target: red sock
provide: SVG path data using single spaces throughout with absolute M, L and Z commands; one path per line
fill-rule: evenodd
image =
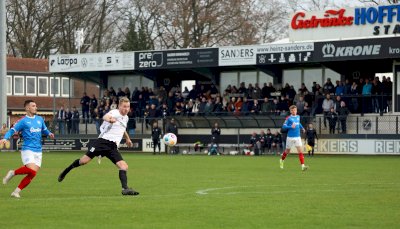
M 282 155 L 281 159 L 284 160 L 285 160 L 285 159 L 287 155 L 286 150 L 285 150 Z
M 15 175 L 28 174 L 30 173 L 31 169 L 27 168 L 29 167 L 23 166 L 19 168 L 14 171 L 14 173 Z
M 302 152 L 299 152 L 298 156 L 299 154 L 299 159 L 302 165 L 303 163 L 304 165 L 304 156 Z
M 23 189 L 28 185 L 29 185 L 29 184 L 36 175 L 36 171 L 33 170 L 29 168 L 25 167 L 25 168 L 29 170 L 28 175 L 24 177 L 18 186 L 18 188 L 22 190 Z

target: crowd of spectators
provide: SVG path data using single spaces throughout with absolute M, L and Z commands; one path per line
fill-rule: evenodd
M 326 82 L 321 85 L 316 82 L 311 85 L 302 84 L 297 90 L 287 83 L 282 87 L 277 88 L 271 83 L 264 83 L 262 87 L 257 83 L 245 85 L 243 81 L 239 86 L 229 85 L 221 92 L 213 85 L 193 85 L 190 91 L 186 86 L 183 90 L 178 86 L 166 90 L 163 86 L 155 89 L 145 87 L 139 88 L 135 87 L 132 93 L 128 86 L 124 89 L 118 88 L 116 92 L 113 87 L 104 90 L 102 98 L 97 98 L 94 94 L 90 97 L 84 92 L 81 101 L 81 117 L 75 106 L 71 112 L 62 108 L 57 112 L 57 120 L 65 122 L 64 127 L 59 128 L 60 133 L 79 133 L 79 121 L 95 123 L 98 131 L 101 124 L 102 116 L 110 110 L 117 108 L 118 98 L 127 97 L 131 99 L 131 110 L 128 115 L 132 120 L 136 117 L 145 118 L 147 128 L 151 127 L 152 120 L 165 118 L 172 116 L 219 115 L 271 115 L 288 116 L 289 106 L 296 105 L 298 109 L 298 114 L 307 118 L 313 117 L 317 114 L 324 114 L 324 125 L 327 129 L 327 121 L 341 123 L 349 113 L 383 113 L 389 111 L 392 94 L 392 82 L 390 78 L 383 76 L 382 81 L 377 76 L 373 79 L 361 78 L 357 81 L 337 81 L 335 86 L 328 77 Z M 328 119 L 330 111 L 337 115 L 336 122 Z M 133 134 L 136 125 L 130 122 L 130 129 Z

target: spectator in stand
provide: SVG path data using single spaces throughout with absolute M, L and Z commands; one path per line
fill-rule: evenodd
M 188 98 L 193 100 L 194 101 L 197 97 L 198 93 L 196 89 L 196 85 L 192 85 L 192 89 L 189 91 Z
M 312 88 L 312 92 L 315 96 L 316 91 L 318 91 L 317 86 L 317 84 L 314 80 Z
M 110 104 L 110 109 L 113 110 L 118 108 L 118 105 L 117 98 L 114 97 L 114 98 L 111 105 Z
M 131 93 L 129 88 L 127 87 L 126 86 L 124 90 L 125 96 L 125 97 L 130 98 L 131 98 Z
M 123 92 L 121 88 L 116 89 L 118 90 L 116 96 L 118 99 L 126 96 L 125 92 Z
M 84 92 L 80 102 L 82 109 L 82 117 L 84 122 L 86 123 L 89 119 L 90 102 L 90 98 L 91 97 L 87 96 L 86 92 Z
M 329 133 L 331 134 L 335 134 L 335 130 L 336 124 L 338 117 L 337 113 L 335 112 L 334 107 L 331 107 L 329 112 L 327 113 L 327 117 L 329 124 Z
M 138 116 L 140 117 L 144 117 L 144 112 L 146 108 L 147 104 L 146 106 L 146 102 L 143 97 L 142 94 L 139 94 L 138 99 L 138 106 L 137 108 L 138 112 Z
M 65 133 L 65 124 L 66 114 L 64 108 L 64 106 L 61 106 L 56 115 L 57 119 L 58 126 L 59 130 L 59 134 L 62 135 L 66 134 Z
M 308 92 L 308 90 L 304 83 L 302 83 L 300 88 L 299 91 L 303 94 L 306 92 Z
M 358 111 L 359 103 L 358 93 L 359 89 L 358 91 L 358 86 L 356 82 L 354 81 L 351 87 L 350 91 L 350 95 L 352 95 L 351 102 L 351 109 L 353 113 L 354 111 L 354 113 Z
M 103 101 L 105 103 L 106 100 L 110 99 L 110 94 L 108 89 L 105 89 L 103 94 L 103 98 L 102 96 L 101 101 Z
M 328 114 L 330 110 L 330 109 L 334 107 L 334 102 L 331 100 L 330 95 L 331 94 L 326 94 L 326 98 L 323 101 L 322 106 L 324 117 L 324 128 L 326 129 L 327 127 L 326 122 Z
M 363 102 L 362 107 L 363 113 L 368 113 L 372 110 L 370 110 L 371 106 L 371 96 L 372 84 L 370 84 L 369 79 L 365 79 L 365 83 L 362 90 L 362 98 Z
M 312 107 L 313 101 L 313 96 L 308 92 L 310 91 L 305 91 L 303 97 L 304 95 L 304 100 L 307 104 L 308 103 L 309 106 Z
M 173 108 L 174 109 L 176 102 L 175 97 L 173 93 L 173 92 L 170 91 L 168 94 L 167 102 L 167 106 L 170 110 L 169 109 L 169 113 L 173 113 L 174 112 Z
M 296 92 L 293 86 L 291 85 L 288 91 L 287 90 L 287 95 L 290 101 L 293 102 L 294 99 L 296 95 Z
M 192 112 L 193 115 L 198 115 L 201 102 L 200 102 L 199 98 L 196 98 L 196 99 L 193 105 Z
M 258 83 L 255 83 L 255 87 L 253 89 L 253 93 L 252 91 L 251 97 L 253 100 L 257 100 L 261 98 L 261 88 L 260 88 Z
M 165 119 L 171 114 L 169 114 L 169 110 L 166 103 L 164 103 L 160 108 L 159 114 L 161 114 L 161 116 L 164 120 Z
M 385 93 L 384 93 L 386 96 L 386 104 L 384 104 L 384 108 L 385 112 L 387 112 L 391 111 L 392 100 L 392 96 L 393 84 L 390 77 L 386 77 L 386 78 L 383 82 L 383 83 L 385 86 Z
M 247 97 L 244 97 L 242 103 L 242 105 L 240 109 L 240 113 L 244 115 L 248 115 L 249 114 L 249 110 L 250 102 L 249 102 Z
M 127 127 L 129 136 L 131 137 L 129 138 L 134 138 L 135 134 L 136 126 L 136 118 L 134 109 L 131 106 L 130 110 L 127 115 L 128 115 L 129 120 L 128 121 Z
M 267 96 L 266 98 L 265 96 L 264 101 L 261 105 L 261 113 L 264 114 L 271 114 L 273 112 L 272 107 L 272 105 Z
M 80 116 L 79 112 L 75 106 L 74 105 L 72 112 L 72 133 L 75 134 L 79 134 L 79 130 Z
M 342 82 L 338 80 L 336 82 L 335 91 L 335 95 L 343 95 L 345 90 L 345 88 L 343 82 Z
M 99 113 L 97 107 L 91 114 L 91 118 L 93 121 L 95 125 L 97 134 L 100 134 L 100 127 L 101 123 Z
M 158 117 L 160 117 L 158 110 L 156 108 L 155 104 L 151 104 L 150 106 L 148 118 L 150 123 L 152 123 L 157 120 Z
M 305 102 L 303 111 L 300 115 L 302 121 L 302 125 L 305 126 L 311 121 L 311 109 L 308 104 L 309 103 Z
M 351 93 L 351 86 L 352 86 L 349 81 L 348 79 L 345 80 L 344 91 L 344 95 L 350 95 Z
M 218 94 L 218 90 L 213 83 L 212 85 L 211 83 L 210 92 L 213 96 L 214 95 Z
M 95 95 L 96 94 L 92 94 L 92 97 L 90 99 L 90 103 L 89 107 L 90 111 L 90 114 L 92 114 L 95 108 L 96 109 L 98 106 L 98 101 Z
M 110 98 L 112 96 L 116 96 L 117 94 L 112 86 L 111 88 L 110 86 L 109 93 Z
M 286 98 L 287 97 L 281 96 L 281 100 L 280 101 L 277 105 L 276 110 L 278 114 L 278 115 L 285 116 L 286 116 L 289 109 L 288 99 L 287 101 Z
M 151 128 L 149 115 L 150 111 L 150 105 L 147 104 L 145 107 L 143 114 L 143 116 L 145 121 L 145 125 L 146 129 L 148 129 L 150 125 Z
M 198 110 L 199 115 L 204 115 L 205 113 L 205 109 L 207 102 L 205 97 L 203 97 L 202 96 L 201 101 L 199 105 L 199 112 Z
M 212 137 L 211 142 L 216 144 L 218 145 L 220 141 L 221 130 L 218 123 L 216 122 L 215 121 L 214 126 L 211 130 L 211 133 Z
M 72 112 L 68 109 L 70 108 L 66 108 L 65 113 L 65 121 L 67 129 L 67 134 L 71 134 L 72 132 Z
M 378 113 L 383 112 L 382 103 L 383 105 L 383 99 L 382 95 L 383 89 L 383 84 L 380 82 L 379 77 L 375 77 L 375 79 L 373 80 L 371 92 L 372 96 L 372 112 Z
M 234 114 L 236 115 L 240 115 L 242 109 L 243 103 L 242 98 L 240 97 L 238 97 L 236 102 L 235 103 L 235 109 Z
M 334 93 L 334 85 L 332 83 L 330 78 L 327 78 L 327 80 L 323 87 L 323 91 L 326 95 L 328 93 L 330 94 Z
M 245 84 L 246 83 L 242 82 L 241 81 L 240 86 L 238 90 L 238 93 L 243 94 L 243 97 L 247 97 L 248 96 L 248 92 L 245 86 Z M 233 91 L 232 93 L 234 93 Z
M 211 98 L 209 98 L 204 108 L 204 112 L 206 116 L 207 114 L 207 116 L 211 114 L 212 114 L 213 110 L 214 110 L 214 106 L 213 102 Z
M 260 106 L 258 102 L 258 100 L 253 100 L 252 106 L 250 108 L 250 110 L 249 108 L 251 114 L 256 115 L 260 113 Z
M 341 132 L 342 134 L 346 134 L 347 130 L 347 118 L 350 112 L 349 111 L 344 101 L 341 101 L 340 107 L 337 111 L 340 123 L 341 123 Z
M 299 115 L 303 115 L 302 114 L 304 110 L 305 104 L 304 97 L 302 96 L 300 96 L 298 101 L 296 103 L 297 110 Z
M 138 87 L 135 87 L 134 91 L 132 93 L 131 100 L 134 102 L 139 100 L 140 91 L 139 91 Z
M 221 97 L 217 96 L 219 97 L 216 97 L 215 103 L 214 105 L 214 109 L 213 111 L 215 115 L 221 115 L 221 114 L 223 111 L 223 105 L 221 101 Z
M 230 102 L 229 103 L 227 107 L 229 113 L 233 113 L 235 112 L 235 108 L 236 98 L 234 97 L 232 97 Z

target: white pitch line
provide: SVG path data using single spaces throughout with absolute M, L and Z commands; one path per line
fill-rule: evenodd
M 265 185 L 245 186 L 234 186 L 215 188 L 210 188 L 196 191 L 196 194 L 200 195 L 204 195 L 211 194 L 208 192 L 213 192 L 213 191 L 230 189 L 245 188 L 265 187 L 301 187 L 303 188 L 309 186 L 346 186 L 365 185 L 399 185 L 396 183 L 350 183 L 346 184 L 318 184 L 298 185 Z M 250 192 L 237 192 L 238 194 L 241 193 L 252 193 Z M 282 192 L 284 191 L 280 191 L 278 192 Z

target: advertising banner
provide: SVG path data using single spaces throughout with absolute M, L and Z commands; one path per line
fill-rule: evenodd
M 303 63 L 312 62 L 313 60 L 314 43 L 308 42 L 310 43 L 298 43 L 278 44 L 274 44 L 257 47 L 257 65 L 279 64 L 298 63 Z
M 366 37 L 380 37 L 400 35 L 400 4 L 394 4 L 392 5 L 371 6 L 365 7 L 349 8 L 333 9 L 321 11 L 305 12 L 297 12 L 292 15 L 289 28 L 289 40 L 292 41 L 321 40 Z
M 392 38 L 369 39 L 353 40 L 337 41 L 315 42 L 315 49 L 313 58 L 315 62 L 332 61 L 354 60 L 371 59 L 396 58 L 400 57 L 400 37 L 396 37 Z
M 144 138 L 143 140 L 142 138 L 142 147 L 143 145 L 142 150 L 144 152 L 153 152 L 153 143 L 152 139 L 148 138 L 149 139 Z M 159 140 L 161 141 L 160 145 L 161 145 L 161 152 L 165 152 L 166 148 L 165 150 L 165 145 L 162 141 L 163 140 Z M 158 146 L 156 149 L 156 152 L 158 152 Z
M 193 49 L 177 50 L 157 51 L 153 51 L 135 52 L 135 69 L 139 70 L 142 69 L 157 69 L 180 68 L 209 67 L 214 67 L 218 66 L 218 48 L 207 48 L 205 49 Z
M 54 73 L 69 72 L 83 72 L 104 71 L 127 70 L 134 70 L 134 52 L 122 52 L 120 53 L 100 53 L 70 54 L 50 55 L 49 60 L 49 71 Z
M 319 139 L 316 144 L 315 149 L 318 154 L 334 154 L 367 155 L 400 155 L 400 141 L 395 139 L 389 140 L 376 140 L 354 139 L 349 140 L 343 139 Z
M 45 139 L 42 141 L 43 145 L 43 150 L 78 150 L 87 151 L 96 139 Z M 142 140 L 140 139 L 130 139 L 133 143 L 133 147 L 129 147 L 125 144 L 125 140 L 123 139 L 119 147 L 119 150 L 126 151 L 142 151 Z
M 256 65 L 257 46 L 237 46 L 235 47 L 220 47 L 218 52 L 219 54 L 219 66 L 235 66 L 252 65 Z

